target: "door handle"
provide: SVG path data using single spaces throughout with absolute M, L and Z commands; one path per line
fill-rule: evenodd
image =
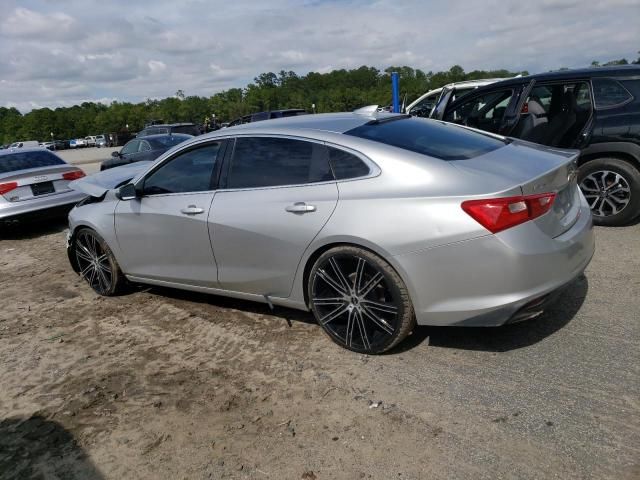
M 181 213 L 188 215 L 192 215 L 204 213 L 204 209 L 199 207 L 197 207 L 194 205 L 189 205 L 188 207 L 181 209 Z
M 309 205 L 304 202 L 297 202 L 292 205 L 287 206 L 285 209 L 287 212 L 294 213 L 307 213 L 312 212 L 316 210 L 316 206 L 314 205 Z

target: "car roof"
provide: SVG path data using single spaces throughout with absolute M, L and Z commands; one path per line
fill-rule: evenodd
M 526 83 L 532 80 L 536 80 L 536 82 L 562 80 L 577 78 L 598 77 L 618 77 L 632 75 L 640 75 L 640 65 L 618 65 L 620 66 L 602 67 L 595 67 L 579 69 L 571 69 L 548 72 L 513 78 L 501 81 L 496 83 L 492 83 L 489 87 L 494 88 L 497 86 L 505 86 L 517 84 Z
M 193 135 L 181 133 L 170 133 L 166 134 L 158 134 L 146 135 L 142 137 L 135 137 L 129 141 L 138 140 L 156 140 L 161 138 L 165 138 L 172 137 L 181 138 L 185 140 L 189 138 L 193 138 Z
M 398 114 L 393 114 L 380 112 L 372 115 L 345 112 L 347 113 L 336 113 L 314 114 L 272 119 L 256 122 L 247 123 L 219 130 L 205 135 L 210 136 L 219 136 L 229 132 L 254 133 L 260 134 L 267 130 L 271 133 L 293 129 L 298 130 L 316 130 L 337 133 L 343 133 L 374 120 L 381 120 L 385 118 L 396 116 Z
M 12 148 L 4 149 L 0 150 L 0 156 L 7 155 L 22 153 L 39 152 L 46 152 L 59 158 L 61 158 L 53 152 L 41 146 L 37 147 L 32 147 Z
M 158 127 L 166 127 L 187 126 L 195 126 L 195 124 L 190 122 L 185 122 L 181 123 L 173 123 L 161 124 L 157 124 L 146 126 L 145 125 L 144 129 L 148 129 Z

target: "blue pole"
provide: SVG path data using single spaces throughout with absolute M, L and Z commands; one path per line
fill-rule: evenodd
M 391 73 L 392 87 L 392 111 L 395 113 L 400 113 L 399 96 L 400 98 L 399 91 L 399 75 L 396 71 Z

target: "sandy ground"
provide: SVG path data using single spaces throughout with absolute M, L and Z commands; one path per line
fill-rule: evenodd
M 640 225 L 618 229 L 597 229 L 597 253 L 588 269 L 554 308 L 534 321 L 496 329 L 418 328 L 401 347 L 387 355 L 367 358 L 335 347 L 307 313 L 278 308 L 272 314 L 265 305 L 157 288 L 139 288 L 117 298 L 99 298 L 69 269 L 64 248 L 64 223 L 1 231 L 0 235 L 0 478 L 180 479 L 235 478 L 266 479 L 543 479 L 640 479 Z
M 69 163 L 76 165 L 85 171 L 85 173 L 90 174 L 98 172 L 100 163 L 104 160 L 110 158 L 113 151 L 118 151 L 123 147 L 103 148 L 88 147 L 90 148 L 73 149 L 61 150 L 54 152 Z

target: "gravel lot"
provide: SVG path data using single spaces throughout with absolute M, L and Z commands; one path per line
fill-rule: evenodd
M 84 170 L 88 174 L 94 173 L 99 171 L 100 162 L 111 157 L 110 156 L 113 151 L 118 151 L 123 147 L 101 148 L 89 147 L 89 148 L 61 150 L 54 152 L 57 154 L 67 162 L 78 166 Z
M 105 299 L 94 295 L 69 268 L 64 248 L 64 223 L 0 232 L 0 386 L 0 479 L 31 478 L 154 479 L 158 478 L 389 479 L 542 479 L 640 479 L 640 225 L 617 229 L 597 229 L 597 252 L 584 277 L 578 280 L 555 307 L 536 320 L 497 329 L 419 328 L 399 349 L 380 357 L 359 356 L 336 347 L 321 331 L 310 314 L 278 308 L 272 314 L 265 305 L 158 288 L 140 288 L 124 296 Z

